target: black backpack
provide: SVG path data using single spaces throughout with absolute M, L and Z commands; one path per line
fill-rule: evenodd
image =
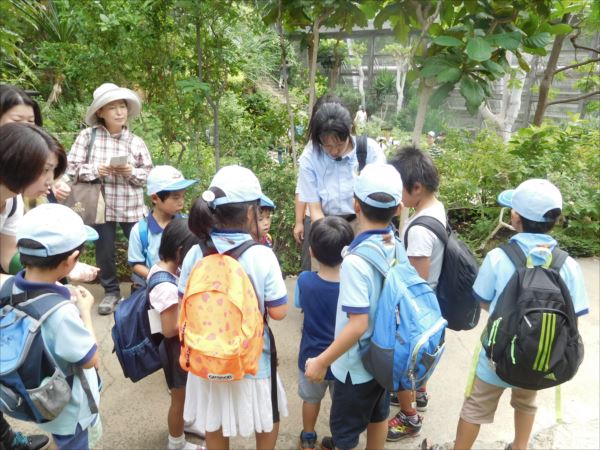
M 451 229 L 449 225 L 445 227 L 440 221 L 430 216 L 419 216 L 407 228 L 404 234 L 404 246 L 408 249 L 408 231 L 414 226 L 419 225 L 431 231 L 442 241 L 445 246 L 442 267 L 436 290 L 436 294 L 443 317 L 447 320 L 449 329 L 458 331 L 472 329 L 477 325 L 480 315 L 480 303 L 473 291 L 473 285 L 478 273 L 478 265 L 477 261 L 465 243 L 461 241 Z
M 500 247 L 510 259 L 516 270 L 499 297 L 495 308 L 490 317 L 481 338 L 483 347 L 497 374 L 504 381 L 517 387 L 532 390 L 540 390 L 561 384 L 571 379 L 576 373 L 583 359 L 584 351 L 583 343 L 578 331 L 577 320 L 569 291 L 559 272 L 568 254 L 556 247 L 552 252 L 552 261 L 549 267 L 539 266 L 527 267 L 527 258 L 517 243 L 511 242 Z

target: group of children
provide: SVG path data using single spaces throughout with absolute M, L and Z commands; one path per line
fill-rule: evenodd
M 313 222 L 309 240 L 311 255 L 320 263 L 318 272 L 301 272 L 296 284 L 295 305 L 303 310 L 304 320 L 298 359 L 298 394 L 303 399 L 300 449 L 317 449 L 316 425 L 321 401 L 329 388 L 332 398 L 330 423 L 331 435 L 321 440 L 322 449 L 356 449 L 362 432 L 366 431 L 366 449 L 383 449 L 386 442 L 418 434 L 423 420 L 416 410 L 425 410 L 429 400 L 425 389 L 418 393 L 414 404 L 411 391 L 389 393 L 368 373 L 361 360 L 361 349 L 368 345 L 373 331 L 373 321 L 384 277 L 360 256 L 348 252 L 367 242 L 380 248 L 391 265 L 398 248 L 392 221 L 404 207 L 415 208 L 413 218 L 426 214 L 446 224 L 446 210 L 436 196 L 440 181 L 431 157 L 415 148 L 404 148 L 387 164 L 367 164 L 354 181 L 354 209 L 359 226 L 355 235 L 346 219 L 329 215 Z M 197 180 L 186 180 L 178 170 L 169 166 L 157 166 L 148 173 L 147 192 L 153 204 L 151 212 L 132 227 L 128 255 L 136 287 L 142 288 L 155 273 L 167 272 L 177 278 L 177 283 L 160 283 L 149 293 L 150 305 L 159 312 L 162 329 L 161 358 L 172 401 L 168 414 L 168 449 L 197 448 L 185 440 L 184 425 L 204 433 L 208 449 L 228 449 L 230 436 L 255 434 L 257 448 L 276 448 L 280 417 L 287 415 L 287 396 L 270 360 L 272 348 L 266 327 L 257 373 L 234 382 L 212 381 L 182 370 L 179 362 L 178 311 L 193 269 L 204 257 L 208 240 L 218 253 L 227 253 L 250 239 L 266 244 L 252 246 L 239 257 L 239 263 L 253 284 L 261 313 L 272 320 L 283 320 L 287 314 L 287 291 L 268 231 L 275 204 L 263 194 L 259 181 L 249 169 L 228 165 L 217 172 L 207 189 L 194 201 L 188 218 L 182 218 L 185 192 Z M 45 343 L 56 362 L 69 374 L 71 365 L 83 368 L 83 375 L 74 374 L 70 402 L 56 419 L 41 426 L 53 435 L 57 448 L 89 448 L 97 437 L 101 421 L 82 385 L 87 385 L 98 405 L 101 384 L 96 369 L 98 358 L 90 311 L 94 299 L 84 288 L 57 285 L 75 265 L 86 241 L 98 239 L 98 233 L 67 207 L 55 204 L 36 207 L 21 219 L 16 238 L 24 270 L 17 275 L 11 292 L 34 295 L 41 290 L 56 293 L 71 303 L 52 312 L 42 326 Z M 559 190 L 546 180 L 527 180 L 515 190 L 502 193 L 500 203 L 512 208 L 512 224 L 518 233 L 513 239 L 527 255 L 536 246 L 552 248 L 558 243 L 548 235 L 561 212 L 562 200 Z M 502 390 L 513 387 L 499 380 L 481 353 L 472 387 L 462 409 L 454 447 L 471 448 L 481 423 L 491 423 Z M 411 244 L 401 250 L 422 278 L 434 288 L 442 269 L 443 245 L 431 231 L 415 225 L 403 239 Z M 490 312 L 515 268 L 502 252 L 494 250 L 486 256 L 473 288 Z M 511 403 L 515 410 L 515 436 L 510 448 L 526 448 L 535 416 L 535 392 L 514 388 Z M 588 308 L 581 270 L 570 257 L 561 270 L 578 316 L 586 313 Z M 400 409 L 390 420 L 390 403 L 399 405 Z

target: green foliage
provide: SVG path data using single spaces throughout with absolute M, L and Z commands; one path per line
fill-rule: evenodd
M 408 132 L 413 130 L 418 107 L 418 98 L 415 87 L 411 87 L 405 91 L 407 92 L 404 108 L 396 115 L 395 124 L 400 130 Z M 432 105 L 426 112 L 423 129 L 427 131 L 433 130 L 437 133 L 447 130 L 446 115 L 441 109 L 437 109 L 438 105 Z M 432 102 L 430 99 L 430 105 Z

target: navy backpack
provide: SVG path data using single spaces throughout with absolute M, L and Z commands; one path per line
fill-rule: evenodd
M 176 277 L 170 273 L 163 271 L 159 271 L 151 276 L 146 288 L 134 291 L 131 296 L 119 303 L 114 313 L 115 324 L 112 329 L 112 337 L 114 344 L 114 348 L 126 378 L 130 378 L 132 382 L 136 382 L 162 368 L 158 347 L 162 338 L 161 334 L 151 335 L 148 314 L 150 308 L 149 293 L 157 285 L 164 282 L 176 283 Z

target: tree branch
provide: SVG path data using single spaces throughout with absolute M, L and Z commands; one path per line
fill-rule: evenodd
M 577 63 L 562 67 L 561 68 L 554 71 L 554 75 L 563 71 L 579 67 L 585 65 L 597 62 L 600 62 L 600 57 L 598 58 L 588 59 L 588 60 L 578 63 Z
M 577 101 L 597 95 L 600 95 L 600 90 L 598 90 L 587 94 L 576 97 L 568 98 L 566 99 L 553 101 L 546 104 L 546 107 L 557 104 L 568 103 Z

